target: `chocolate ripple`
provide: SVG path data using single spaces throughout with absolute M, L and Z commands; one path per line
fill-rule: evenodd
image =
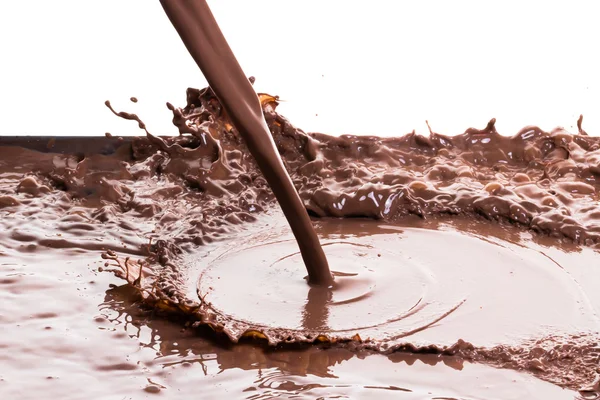
M 69 252 L 106 250 L 107 268 L 137 288 L 148 306 L 186 315 L 192 323 L 209 326 L 236 342 L 243 337 L 261 338 L 271 344 L 319 342 L 383 352 L 405 351 L 450 354 L 495 365 L 528 370 L 562 386 L 574 387 L 593 380 L 598 367 L 596 311 L 599 303 L 581 277 L 592 281 L 599 276 L 592 266 L 586 271 L 544 255 L 543 242 L 575 258 L 583 249 L 597 248 L 600 216 L 596 195 L 600 141 L 581 130 L 575 135 L 558 128 L 550 132 L 529 126 L 512 136 L 499 135 L 492 119 L 483 130 L 471 128 L 459 135 L 447 136 L 432 132 L 426 137 L 413 132 L 400 137 L 348 136 L 335 137 L 300 131 L 276 111 L 277 97 L 260 94 L 267 122 L 286 167 L 305 205 L 315 217 L 378 219 L 377 232 L 391 238 L 405 244 L 424 234 L 419 254 L 440 252 L 446 238 L 437 225 L 451 224 L 454 235 L 468 237 L 473 249 L 482 252 L 480 272 L 472 262 L 466 270 L 452 262 L 469 257 L 458 244 L 439 255 L 434 282 L 416 297 L 438 304 L 432 313 L 418 312 L 416 324 L 399 328 L 388 323 L 395 316 L 384 312 L 383 321 L 338 333 L 327 324 L 336 315 L 329 309 L 311 322 L 296 317 L 294 326 L 281 327 L 244 316 L 235 320 L 223 308 L 221 316 L 198 296 L 198 277 L 226 247 L 243 248 L 250 242 L 270 243 L 287 239 L 282 217 L 276 210 L 274 197 L 244 144 L 210 89 L 188 89 L 186 107 L 171 107 L 179 136 L 161 137 L 150 134 L 133 139 L 104 138 L 101 145 L 81 145 L 89 139 L 57 139 L 47 144 L 4 138 L 0 140 L 0 212 L 11 217 L 1 220 L 3 251 L 13 253 L 36 251 L 38 247 L 57 247 Z M 471 305 L 479 300 L 498 309 L 513 296 L 515 301 L 506 331 L 478 329 L 456 322 L 475 312 Z M 496 281 L 510 267 L 529 276 L 530 281 L 544 282 L 528 292 L 527 278 L 512 288 L 498 299 L 489 293 L 496 289 L 482 271 L 495 272 Z M 321 236 L 363 244 L 368 236 L 347 231 L 351 221 L 343 219 L 342 226 L 331 224 L 319 231 Z M 470 286 L 451 285 L 449 292 L 431 292 L 434 287 L 448 290 L 444 283 L 459 282 L 461 275 L 481 278 Z M 265 290 L 250 279 L 234 290 L 260 294 Z M 490 289 L 477 297 L 470 291 L 487 278 Z M 493 248 L 517 258 L 500 265 Z M 134 114 L 115 112 L 121 116 L 145 126 Z M 544 304 L 551 304 L 558 314 L 541 312 Z M 274 261 L 297 252 L 293 249 L 274 256 Z M 584 259 L 593 264 L 597 256 L 593 251 Z M 403 237 L 397 226 L 414 233 Z M 410 282 L 394 282 L 399 290 Z M 526 351 L 533 342 L 540 350 Z M 374 250 L 383 243 L 376 240 L 372 245 Z M 517 306 L 529 311 L 520 316 Z M 490 324 L 498 314 L 490 312 Z M 27 221 L 28 232 L 20 231 Z M 519 259 L 528 253 L 533 259 Z

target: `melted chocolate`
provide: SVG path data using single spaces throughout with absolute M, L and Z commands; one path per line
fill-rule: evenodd
M 363 307 L 369 300 L 356 303 L 356 322 L 351 328 L 340 326 L 339 307 L 326 291 L 289 292 L 290 308 L 279 305 L 256 317 L 256 303 L 238 304 L 217 312 L 224 303 L 204 288 L 198 278 L 220 252 L 288 240 L 274 197 L 242 138 L 231 124 L 212 90 L 188 89 L 188 105 L 173 109 L 173 120 L 181 134 L 176 137 L 104 138 L 0 139 L 0 204 L 3 252 L 14 255 L 58 251 L 71 255 L 106 251 L 107 269 L 126 280 L 142 294 L 144 304 L 184 318 L 193 325 L 208 327 L 235 342 L 245 337 L 261 338 L 271 344 L 320 342 L 379 352 L 429 352 L 531 371 L 544 379 L 572 389 L 593 381 L 598 362 L 596 311 L 600 298 L 590 286 L 598 279 L 596 250 L 600 236 L 600 208 L 597 199 L 600 138 L 558 130 L 548 132 L 530 126 L 510 137 L 499 135 L 492 120 L 484 129 L 470 129 L 456 136 L 410 134 L 397 138 L 359 137 L 303 133 L 276 112 L 277 98 L 261 93 L 261 104 L 275 144 L 306 208 L 315 216 L 336 218 L 316 224 L 322 240 L 374 245 L 365 257 L 381 257 L 381 262 L 369 262 L 373 269 L 390 276 L 422 261 L 434 260 L 430 267 L 440 285 L 427 283 L 425 295 L 412 277 L 400 279 L 405 288 L 397 293 L 414 294 L 422 306 L 408 319 L 382 323 L 378 318 L 389 316 L 381 307 Z M 214 294 L 249 293 L 261 296 L 276 284 L 293 282 L 278 274 L 268 286 L 252 277 L 236 279 L 230 288 L 217 287 Z M 241 278 L 257 261 L 244 259 L 238 266 Z M 387 253 L 400 251 L 399 264 L 386 264 Z M 346 217 L 369 217 L 380 223 L 356 223 Z M 144 123 L 134 114 L 116 113 L 122 117 Z M 370 291 L 373 298 L 387 288 L 379 286 Z M 267 248 L 260 259 L 278 256 Z M 376 282 L 398 285 L 392 278 Z M 370 318 L 376 327 L 363 327 Z M 449 223 L 453 234 L 443 233 Z
M 210 86 L 225 108 L 232 123 L 243 136 L 247 146 L 276 197 L 288 221 L 298 243 L 308 274 L 309 283 L 327 285 L 333 283 L 327 260 L 312 226 L 308 215 L 281 160 L 264 119 L 261 105 L 249 81 L 238 63 L 209 8 L 205 0 L 161 0 L 162 6 L 194 59 L 204 74 Z

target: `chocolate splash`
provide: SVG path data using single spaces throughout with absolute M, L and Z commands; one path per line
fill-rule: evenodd
M 577 388 L 593 381 L 598 369 L 598 338 L 593 309 L 599 306 L 590 289 L 580 296 L 575 284 L 552 290 L 550 298 L 572 291 L 577 309 L 558 312 L 560 301 L 555 302 L 552 322 L 562 319 L 582 332 L 545 333 L 513 313 L 519 326 L 530 324 L 536 336 L 494 345 L 482 344 L 477 322 L 460 332 L 448 329 L 463 309 L 473 313 L 479 299 L 471 297 L 450 317 L 429 325 L 441 314 L 433 313 L 422 321 L 421 330 L 390 341 L 379 327 L 366 336 L 362 330 L 332 331 L 332 308 L 310 310 L 314 293 L 308 293 L 309 312 L 298 322 L 306 328 L 283 329 L 275 325 L 259 326 L 220 315 L 198 297 L 194 261 L 201 270 L 219 250 L 258 235 L 262 243 L 277 241 L 285 230 L 271 191 L 237 131 L 229 124 L 221 105 L 210 89 L 189 89 L 186 108 L 172 108 L 179 137 L 101 138 L 57 138 L 50 143 L 40 139 L 24 145 L 23 139 L 0 138 L 0 172 L 8 188 L 0 193 L 0 210 L 12 216 L 2 221 L 1 244 L 11 251 L 34 252 L 49 248 L 77 251 L 107 251 L 108 269 L 127 280 L 143 294 L 145 304 L 165 312 L 183 314 L 192 323 L 210 327 L 236 341 L 243 337 L 265 338 L 272 344 L 321 342 L 379 352 L 424 352 L 451 355 L 504 367 L 523 369 L 562 386 Z M 366 237 L 379 231 L 390 238 L 403 237 L 390 245 L 428 246 L 435 251 L 413 251 L 412 256 L 441 253 L 450 275 L 468 279 L 465 269 L 451 267 L 447 261 L 473 258 L 469 255 L 438 250 L 453 236 L 435 236 L 444 224 L 454 225 L 453 230 L 505 246 L 502 254 L 516 254 L 524 260 L 548 260 L 542 269 L 562 273 L 558 283 L 566 285 L 579 267 L 584 268 L 579 284 L 595 282 L 597 253 L 589 249 L 597 249 L 600 229 L 600 207 L 597 201 L 600 138 L 571 134 L 561 129 L 548 132 L 529 126 L 510 138 L 496 133 L 493 120 L 482 130 L 472 128 L 457 136 L 409 134 L 398 138 L 331 136 L 301 132 L 276 112 L 277 98 L 262 94 L 260 98 L 266 120 L 285 165 L 308 211 L 319 217 L 369 217 L 382 223 L 375 228 L 360 224 L 353 235 L 349 228 L 356 219 L 322 220 L 319 232 L 326 241 Z M 493 272 L 495 254 L 474 241 L 471 250 L 484 249 L 481 267 L 474 266 L 470 271 L 492 265 L 486 272 Z M 545 293 L 541 284 L 532 294 L 525 288 L 521 310 Z M 579 257 L 574 266 L 558 268 L 560 257 Z M 529 270 L 526 261 L 510 264 L 518 274 Z M 420 230 L 403 236 L 398 230 L 415 223 Z M 536 279 L 523 282 L 556 282 L 536 272 Z M 529 231 L 535 236 L 520 248 L 521 236 Z M 506 300 L 517 295 L 503 286 L 497 293 L 507 293 Z M 415 232 L 431 239 L 410 243 L 407 238 L 419 239 Z M 430 338 L 445 335 L 448 343 L 437 343 Z M 239 282 L 251 291 L 253 282 Z
M 183 0 L 161 0 L 161 4 L 193 58 L 204 74 L 210 86 L 222 104 L 236 129 L 240 132 L 280 205 L 297 240 L 308 275 L 309 283 L 327 286 L 331 285 L 333 281 L 326 257 L 312 226 L 308 215 L 283 164 L 264 119 L 262 109 L 256 94 L 237 61 L 205 0 Z

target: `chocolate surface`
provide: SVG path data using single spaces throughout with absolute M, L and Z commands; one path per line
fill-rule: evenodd
M 275 144 L 306 208 L 317 218 L 315 228 L 327 247 L 366 246 L 364 253 L 373 274 L 399 275 L 402 283 L 390 279 L 367 289 L 366 301 L 351 302 L 357 318 L 348 326 L 343 304 L 323 293 L 293 286 L 294 279 L 264 278 L 251 274 L 254 264 L 282 259 L 294 264 L 295 245 L 263 176 L 210 89 L 189 89 L 185 108 L 173 108 L 174 122 L 181 134 L 174 137 L 107 138 L 83 139 L 58 138 L 48 141 L 1 138 L 0 147 L 2 253 L 13 265 L 25 260 L 59 257 L 90 259 L 104 251 L 108 269 L 129 282 L 145 306 L 179 318 L 187 325 L 210 330 L 233 342 L 253 338 L 278 346 L 319 343 L 329 347 L 388 354 L 425 353 L 528 371 L 560 386 L 576 389 L 592 384 L 598 369 L 598 309 L 600 297 L 594 287 L 600 273 L 596 267 L 599 223 L 597 202 L 599 138 L 557 130 L 548 133 L 531 126 L 508 138 L 495 132 L 493 120 L 483 130 L 471 129 L 458 136 L 408 134 L 398 138 L 358 137 L 303 133 L 275 111 L 277 99 L 264 93 L 259 97 Z M 408 288 L 398 303 L 364 310 L 361 305 L 389 289 Z M 235 281 L 219 263 L 221 255 L 233 257 L 259 245 L 268 245 L 260 257 L 222 264 L 241 277 Z M 262 310 L 261 304 L 270 304 L 269 290 L 277 284 L 289 294 L 290 303 Z M 224 291 L 255 295 L 259 304 L 223 303 Z M 13 291 L 19 291 L 21 267 L 9 266 L 3 282 Z M 201 275 L 212 268 L 222 274 L 228 286 L 218 286 L 218 275 L 209 276 L 217 283 L 205 289 Z M 283 263 L 283 270 L 298 271 Z

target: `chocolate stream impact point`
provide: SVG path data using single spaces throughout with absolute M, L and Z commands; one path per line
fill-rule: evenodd
M 220 29 L 205 0 L 160 0 L 164 10 L 187 48 L 206 78 L 211 88 L 225 108 L 233 124 L 243 137 L 248 147 L 279 203 L 298 243 L 308 274 L 309 284 L 330 285 L 334 281 L 325 255 L 307 212 L 284 166 L 265 121 L 259 99 L 235 57 Z

